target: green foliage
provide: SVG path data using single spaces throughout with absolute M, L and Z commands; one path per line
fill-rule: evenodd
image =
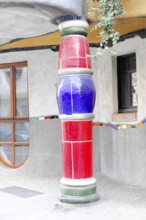
M 99 4 L 98 8 L 92 8 L 89 12 L 89 14 L 94 13 L 95 15 L 98 19 L 98 21 L 93 28 L 93 32 L 94 31 L 101 28 L 100 35 L 96 37 L 99 37 L 100 39 L 100 49 L 99 47 L 94 57 L 95 59 L 101 55 L 101 48 L 103 48 L 107 49 L 112 48 L 112 50 L 109 50 L 113 53 L 115 53 L 116 49 L 116 46 L 119 40 L 120 36 L 119 32 L 115 31 L 114 27 L 115 21 L 116 23 L 116 18 L 120 17 L 124 12 L 123 6 L 120 1 L 121 0 L 88 0 L 91 1 L 95 1 L 99 2 Z

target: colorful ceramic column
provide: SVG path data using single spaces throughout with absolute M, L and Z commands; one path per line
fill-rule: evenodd
M 86 30 L 88 27 L 88 23 L 83 20 L 68 20 L 70 21 L 65 21 L 59 24 L 59 29 L 62 36 L 62 41 L 60 45 L 59 56 L 59 67 L 58 71 L 59 75 L 59 79 L 57 93 L 57 99 L 61 121 L 62 139 L 62 149 L 63 177 L 61 180 L 61 186 L 60 201 L 68 203 L 83 203 L 92 202 L 97 200 L 96 185 L 96 180 L 93 176 L 92 145 L 93 140 L 92 133 L 92 121 L 94 117 L 93 110 L 95 102 L 96 92 L 92 78 L 91 61 L 89 56 L 90 54 L 88 42 L 86 37 L 87 35 Z

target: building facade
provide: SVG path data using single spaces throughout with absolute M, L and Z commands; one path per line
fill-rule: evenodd
M 145 145 L 146 141 L 145 134 L 146 128 L 145 121 L 146 115 L 145 111 L 146 107 L 146 64 L 145 60 L 146 40 L 137 35 L 137 36 L 125 40 L 119 43 L 117 49 L 117 55 L 113 56 L 107 51 L 103 51 L 102 57 L 97 60 L 93 60 L 92 67 L 94 73 L 93 77 L 96 89 L 96 101 L 94 111 L 95 117 L 93 125 L 94 153 L 94 174 L 100 172 L 112 178 L 128 183 L 146 187 L 145 173 L 146 175 L 146 160 L 145 153 L 146 149 Z M 24 63 L 27 70 L 27 79 L 28 83 L 27 98 L 28 102 L 27 106 L 29 110 L 26 118 L 22 115 L 22 123 L 26 123 L 25 119 L 29 121 L 29 126 L 22 129 L 18 128 L 18 134 L 23 138 L 28 138 L 27 141 L 21 141 L 17 143 L 16 136 L 13 145 L 12 151 L 7 151 L 8 146 L 11 147 L 11 144 L 5 143 L 7 141 L 0 140 L 1 158 L 0 171 L 0 175 L 12 177 L 16 176 L 29 176 L 46 177 L 56 175 L 61 176 L 62 169 L 61 166 L 61 134 L 60 123 L 57 117 L 53 119 L 37 120 L 45 116 L 55 116 L 59 115 L 56 100 L 56 89 L 58 81 L 57 73 L 58 59 L 58 53 L 48 49 L 14 52 L 0 53 L 0 63 L 1 71 L 5 69 L 3 65 L 11 64 L 13 70 L 18 65 Z M 21 94 L 19 91 L 21 106 L 26 107 L 26 85 L 19 83 L 22 85 Z M 2 125 L 6 122 L 1 117 L 0 138 L 3 137 L 2 133 L 5 129 Z M 29 148 L 29 150 L 23 150 L 16 154 L 17 145 L 21 143 L 22 149 Z M 10 124 L 20 123 L 19 119 L 11 118 Z M 91 53 L 94 54 L 96 48 L 90 47 Z M 8 93 L 7 85 L 1 91 Z M 14 164 L 14 159 L 18 168 L 10 166 Z M 124 69 L 120 69 L 121 62 Z M 17 92 L 14 92 L 16 99 Z M 2 104 L 2 94 L 0 94 Z M 13 161 L 10 160 L 12 155 Z M 22 77 L 22 81 L 26 78 Z M 10 88 L 10 93 L 13 91 Z

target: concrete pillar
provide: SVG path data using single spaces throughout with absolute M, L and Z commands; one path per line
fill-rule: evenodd
M 91 61 L 88 55 L 90 54 L 88 42 L 86 37 L 87 35 L 86 30 L 88 27 L 88 23 L 77 16 L 76 20 L 63 21 L 58 25 L 62 36 L 62 41 L 60 45 L 59 56 L 59 70 L 58 68 L 59 79 L 57 93 L 57 99 L 61 121 L 62 135 L 62 157 L 63 177 L 61 180 L 61 192 L 59 198 L 61 202 L 72 203 L 85 203 L 92 202 L 97 200 L 96 185 L 96 180 L 93 176 L 92 145 L 92 121 L 94 117 L 93 112 L 95 101 L 96 92 L 92 78 Z

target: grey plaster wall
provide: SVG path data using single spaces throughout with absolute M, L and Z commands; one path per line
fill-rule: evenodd
M 115 131 L 115 130 L 109 128 L 103 127 L 100 128 L 100 141 L 101 163 L 101 172 L 110 177 L 133 185 L 137 185 L 141 186 L 146 187 L 146 177 L 145 179 L 146 173 L 146 134 L 145 136 L 146 130 L 146 125 L 144 125 L 144 126 L 138 129 L 131 129 L 119 131 Z
M 93 172 L 95 176 L 96 174 L 96 173 L 101 171 L 101 167 L 100 154 L 100 132 L 99 128 L 95 127 L 93 127 Z
M 113 112 L 113 100 L 112 81 L 112 58 L 108 53 L 104 53 L 102 57 L 96 60 L 93 60 L 92 63 L 93 74 L 94 72 L 93 78 L 95 83 L 96 89 L 96 101 L 94 111 L 95 117 L 94 121 L 102 122 L 106 122 L 111 120 L 111 116 Z M 96 49 L 92 48 L 91 47 L 91 52 L 93 55 L 96 51 Z

